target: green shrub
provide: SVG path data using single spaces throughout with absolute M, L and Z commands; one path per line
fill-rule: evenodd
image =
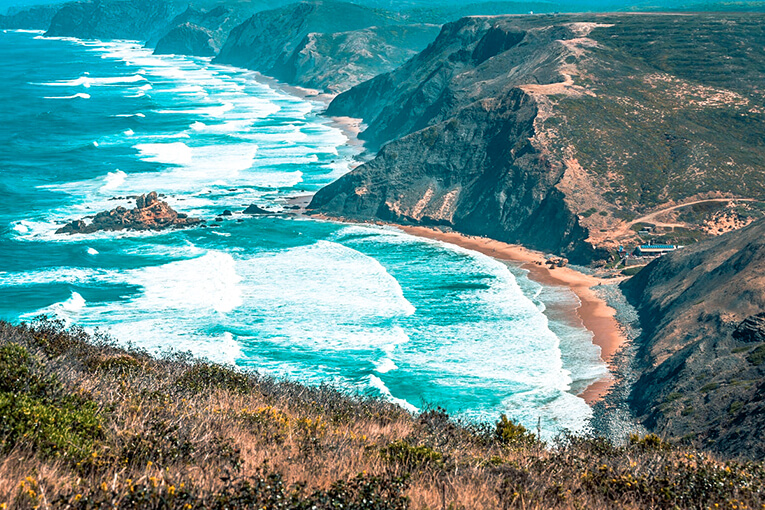
M 45 456 L 62 456 L 76 462 L 94 454 L 97 440 L 103 436 L 102 421 L 97 404 L 91 401 L 70 397 L 52 403 L 26 394 L 0 393 L 0 414 L 3 418 L 0 424 L 1 447 L 3 451 L 8 451 L 18 444 L 32 448 Z
M 100 356 L 92 358 L 86 363 L 89 368 L 94 371 L 112 372 L 118 374 L 124 374 L 142 369 L 144 364 L 132 356 L 124 354 L 109 356 Z
M 708 393 L 708 392 L 716 390 L 719 386 L 719 384 L 714 382 L 706 384 L 698 390 L 702 393 Z
M 199 391 L 208 390 L 212 388 L 217 388 L 230 391 L 235 393 L 244 394 L 252 391 L 253 385 L 248 376 L 234 369 L 218 365 L 205 362 L 198 362 L 180 376 L 176 382 L 178 386 L 193 391 Z
M 0 391 L 5 392 L 26 392 L 33 377 L 34 361 L 32 357 L 25 348 L 17 344 L 5 344 L 0 349 Z
M 665 441 L 655 434 L 648 434 L 641 438 L 638 434 L 631 434 L 629 438 L 629 444 L 636 449 L 643 451 L 668 451 L 672 449 L 672 445 Z
M 765 344 L 758 347 L 751 352 L 747 357 L 748 361 L 756 366 L 762 365 L 765 361 Z
M 398 440 L 381 449 L 381 454 L 386 461 L 396 464 L 410 471 L 416 469 L 431 465 L 438 466 L 443 464 L 443 455 L 440 453 L 426 446 L 413 446 L 402 440 Z
M 621 274 L 625 276 L 633 276 L 640 272 L 645 266 L 630 266 L 632 267 L 628 267 L 621 271 Z
M 527 430 L 523 425 L 514 423 L 503 413 L 496 425 L 495 432 L 495 439 L 501 444 L 506 446 L 519 447 L 531 446 L 539 443 L 539 439 L 532 433 Z

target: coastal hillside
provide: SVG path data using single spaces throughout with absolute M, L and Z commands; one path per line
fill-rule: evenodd
M 669 444 L 655 436 L 633 437 L 621 448 L 599 438 L 566 437 L 553 450 L 538 441 L 536 435 L 502 417 L 487 425 L 457 423 L 440 407 L 412 416 L 396 405 L 323 387 L 313 388 L 205 362 L 176 353 L 157 360 L 138 350 L 118 348 L 102 335 L 91 336 L 78 329 L 64 330 L 59 323 L 44 321 L 20 327 L 0 321 L 0 504 L 4 508 L 162 508 L 355 509 L 359 510 L 449 508 L 480 509 L 509 508 L 758 508 L 765 503 L 765 467 L 760 463 L 744 464 L 717 459 Z
M 325 1 L 321 2 L 304 2 L 292 4 L 285 7 L 257 13 L 232 31 L 215 62 L 256 70 L 279 79 L 286 62 L 304 38 L 312 33 L 333 33 L 364 29 L 369 27 L 390 25 L 400 21 L 392 13 L 366 8 L 355 4 L 340 2 Z
M 49 26 L 51 21 L 61 6 L 53 5 L 44 5 L 42 6 L 34 6 L 27 9 L 20 9 L 5 15 L 0 15 L 0 28 L 7 29 L 27 29 L 46 30 Z
M 445 25 L 436 42 L 397 70 L 381 75 L 336 97 L 327 114 L 361 117 L 369 127 L 361 135 L 373 150 L 382 147 L 374 161 L 360 167 L 317 194 L 311 206 L 317 212 L 363 220 L 376 219 L 441 226 L 560 253 L 582 262 L 605 256 L 606 250 L 636 242 L 642 216 L 676 205 L 714 197 L 765 199 L 762 170 L 765 166 L 765 92 L 759 85 L 765 76 L 765 53 L 762 49 L 762 15 L 601 15 L 467 18 Z M 664 222 L 672 228 L 656 230 L 659 241 L 683 244 L 699 237 L 701 218 Z M 762 216 L 761 203 L 753 202 L 737 213 L 744 224 Z
M 424 24 L 372 27 L 353 31 L 337 33 L 310 33 L 299 43 L 292 54 L 281 67 L 280 76 L 284 81 L 333 93 L 342 92 L 381 73 L 391 71 L 414 56 L 436 38 L 440 30 L 440 25 Z
M 163 32 L 156 42 L 150 40 L 148 45 L 154 45 L 156 54 L 176 54 L 202 56 L 216 56 L 231 30 L 242 22 L 251 14 L 249 10 L 237 5 L 231 7 L 223 5 L 219 5 L 209 10 L 196 9 L 190 6 L 181 14 L 177 16 Z
M 122 0 L 100 1 L 90 2 L 72 2 L 63 5 L 53 18 L 46 33 L 47 36 L 63 36 L 94 39 L 104 38 L 149 40 L 154 37 L 182 10 L 179 4 L 166 0 Z
M 440 26 L 408 23 L 396 13 L 345 2 L 320 1 L 296 3 L 277 9 L 257 13 L 241 25 L 233 29 L 215 62 L 255 70 L 290 84 L 313 88 L 332 93 L 338 93 L 383 72 L 391 71 L 426 47 L 437 36 Z
M 643 336 L 639 341 L 638 365 L 642 368 L 640 378 L 632 390 L 632 407 L 648 428 L 665 437 L 685 440 L 699 447 L 727 454 L 759 458 L 765 457 L 765 363 L 765 219 L 750 226 L 665 256 L 649 265 L 621 286 L 638 309 L 643 327 Z

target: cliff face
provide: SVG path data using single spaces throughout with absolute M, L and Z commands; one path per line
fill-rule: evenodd
M 110 1 L 96 0 L 92 2 L 76 2 L 64 4 L 53 18 L 46 35 L 51 36 L 65 36 L 83 38 L 105 38 L 149 40 L 156 36 L 179 11 L 177 5 L 165 0 L 118 0 Z
M 733 455 L 762 458 L 765 453 L 765 348 L 765 219 L 749 226 L 663 257 L 650 264 L 621 287 L 638 309 L 643 327 L 639 357 L 644 372 L 632 391 L 632 406 L 648 427 L 671 438 L 688 440 L 698 446 Z
M 534 121 L 538 114 L 538 106 L 531 96 L 515 88 L 500 98 L 472 103 L 449 120 L 411 134 L 385 145 L 375 159 L 318 192 L 311 203 L 311 208 L 329 215 L 417 224 L 449 226 L 468 234 L 485 235 L 510 242 L 522 242 L 542 250 L 564 253 L 574 260 L 588 260 L 597 254 L 583 242 L 587 235 L 566 205 L 563 194 L 554 187 L 561 178 L 562 169 L 551 165 L 527 140 L 534 135 Z
M 495 205 L 460 203 L 451 218 L 474 217 L 469 231 L 568 255 L 579 261 L 637 242 L 635 226 L 646 213 L 712 196 L 765 199 L 765 92 L 755 84 L 765 79 L 765 57 L 759 48 L 763 15 L 622 15 L 535 16 L 537 17 L 470 17 L 445 25 L 437 39 L 422 52 L 391 73 L 380 75 L 339 95 L 328 108 L 328 115 L 361 117 L 368 127 L 360 136 L 372 151 L 408 137 L 432 141 L 416 146 L 405 162 L 413 179 L 465 168 L 492 143 L 490 131 L 469 130 L 476 135 L 440 169 L 433 171 L 432 147 L 456 143 L 443 127 L 477 104 L 509 104 L 503 99 L 514 93 L 524 93 L 537 109 L 530 129 L 507 128 L 515 137 L 506 138 L 505 161 L 493 163 L 508 173 L 516 172 L 516 150 L 534 151 L 539 165 L 525 171 L 525 185 L 518 187 L 518 180 L 503 181 L 475 180 L 475 173 L 452 174 L 450 179 L 506 198 L 489 203 Z M 399 172 L 383 151 L 375 163 L 358 167 L 347 180 L 372 182 L 385 188 L 361 195 L 328 196 L 348 187 L 331 186 L 312 203 L 317 211 L 364 219 L 379 217 L 373 210 L 386 211 L 385 197 L 376 209 L 366 203 L 374 197 L 401 196 L 427 210 L 442 207 L 437 195 L 423 194 L 426 188 L 393 187 L 384 183 L 383 176 Z M 656 230 L 659 242 L 683 245 L 696 238 L 694 220 L 672 219 L 668 222 L 683 229 Z M 536 230 L 517 227 L 535 219 L 546 234 L 542 243 Z M 402 210 L 401 216 L 414 222 L 431 221 L 425 217 Z M 536 204 L 554 204 L 562 208 L 542 215 Z M 463 223 L 440 219 L 441 224 L 465 230 Z
M 279 67 L 279 74 L 285 81 L 334 93 L 346 90 L 381 73 L 391 71 L 415 55 L 433 41 L 441 28 L 435 25 L 397 25 L 395 26 L 372 27 L 348 32 L 334 33 L 310 33 L 301 41 L 288 59 Z
M 294 77 L 295 63 L 287 64 L 293 53 L 309 34 L 316 33 L 331 34 L 359 30 L 374 26 L 379 27 L 389 25 L 397 21 L 390 15 L 383 12 L 348 3 L 319 1 L 294 4 L 281 8 L 257 13 L 242 24 L 233 29 L 215 61 L 224 64 L 228 64 L 255 70 L 282 80 L 290 74 Z

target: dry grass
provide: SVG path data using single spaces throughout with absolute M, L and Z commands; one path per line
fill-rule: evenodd
M 440 408 L 415 417 L 384 401 L 346 395 L 330 388 L 314 388 L 240 372 L 175 354 L 157 360 L 138 350 L 115 348 L 107 338 L 90 336 L 79 330 L 64 331 L 60 324 L 42 321 L 25 327 L 0 322 L 0 508 L 314 508 L 389 509 L 578 508 L 765 508 L 763 464 L 724 462 L 665 444 L 656 437 L 634 438 L 628 447 L 618 448 L 599 438 L 566 438 L 554 446 L 543 445 L 531 434 L 507 421 L 485 426 L 457 424 Z

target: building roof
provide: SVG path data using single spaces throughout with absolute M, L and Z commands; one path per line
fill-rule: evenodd
M 642 245 L 638 247 L 642 250 L 672 250 L 676 249 L 676 245 Z

